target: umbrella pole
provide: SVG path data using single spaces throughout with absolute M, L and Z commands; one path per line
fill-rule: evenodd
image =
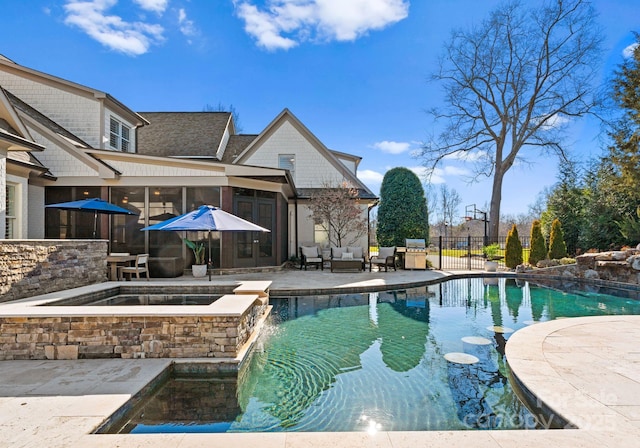
M 94 224 L 93 235 L 93 239 L 97 238 L 96 237 L 97 229 L 97 210 L 95 210 L 94 213 Z
M 208 242 L 209 250 L 208 265 L 209 277 L 209 281 L 211 281 L 211 271 L 213 267 L 212 265 L 211 252 L 211 232 L 209 229 L 208 234 Z

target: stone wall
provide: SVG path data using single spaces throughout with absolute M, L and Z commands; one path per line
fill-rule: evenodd
M 612 251 L 600 253 L 588 253 L 576 257 L 576 264 L 558 266 L 541 269 L 527 270 L 528 274 L 532 273 L 536 274 L 560 276 L 566 279 L 580 278 L 584 279 L 640 285 L 640 249 L 630 249 L 621 251 Z
M 4 302 L 27 297 L 103 282 L 107 280 L 107 266 L 106 262 L 107 246 L 107 240 L 1 240 L 0 245 L 0 302 Z
M 122 358 L 235 358 L 253 332 L 259 320 L 268 310 L 266 304 L 259 300 L 240 315 L 225 316 L 205 315 L 161 316 L 111 316 L 5 317 L 0 320 L 0 360 Z

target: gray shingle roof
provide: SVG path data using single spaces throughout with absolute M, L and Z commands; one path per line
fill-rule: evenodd
M 297 191 L 298 197 L 306 199 L 310 198 L 314 191 L 323 190 L 322 188 L 315 189 L 313 188 L 298 188 Z M 359 199 L 375 200 L 379 198 L 369 191 L 362 188 L 357 188 L 358 196 Z
M 229 140 L 221 161 L 224 163 L 232 164 L 236 157 L 242 153 L 252 141 L 254 141 L 257 135 L 242 134 L 240 135 L 232 135 Z
M 215 157 L 230 118 L 231 112 L 139 112 L 139 114 L 148 120 L 150 124 L 138 129 L 137 136 L 137 152 L 141 154 L 159 156 L 204 157 Z

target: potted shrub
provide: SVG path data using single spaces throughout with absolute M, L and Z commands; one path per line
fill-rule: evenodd
M 195 242 L 188 239 L 184 238 L 185 245 L 193 251 L 194 257 L 194 263 L 192 266 L 192 273 L 193 277 L 205 277 L 207 273 L 207 265 L 205 261 L 205 247 L 204 243 L 200 242 Z
M 500 247 L 498 243 L 494 243 L 488 246 L 484 246 L 482 250 L 486 260 L 485 263 L 485 270 L 489 272 L 497 272 L 498 263 L 496 260 L 501 259 L 498 255 L 500 251 Z

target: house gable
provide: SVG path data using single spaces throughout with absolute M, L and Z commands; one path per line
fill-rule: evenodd
M 0 56 L 0 85 L 66 128 L 93 147 L 99 148 L 108 147 L 109 138 L 108 115 L 116 115 L 133 128 L 147 124 L 146 120 L 125 106 L 107 93 L 93 89 L 22 66 Z
M 293 166 L 292 176 L 298 189 L 305 190 L 325 187 L 329 185 L 338 185 L 345 181 L 353 185 L 361 192 L 361 196 L 374 199 L 375 195 L 356 177 L 355 173 L 346 166 L 305 126 L 287 109 L 284 109 L 246 149 L 235 159 L 234 164 L 245 164 L 280 168 L 279 163 L 280 157 L 290 155 Z
M 43 164 L 48 167 L 55 176 L 98 176 L 102 178 L 112 178 L 118 175 L 117 171 L 88 155 L 84 151 L 90 145 L 63 127 L 17 97 L 7 92 L 7 97 L 15 109 L 20 119 L 28 129 L 34 140 L 46 149 L 39 157 Z

